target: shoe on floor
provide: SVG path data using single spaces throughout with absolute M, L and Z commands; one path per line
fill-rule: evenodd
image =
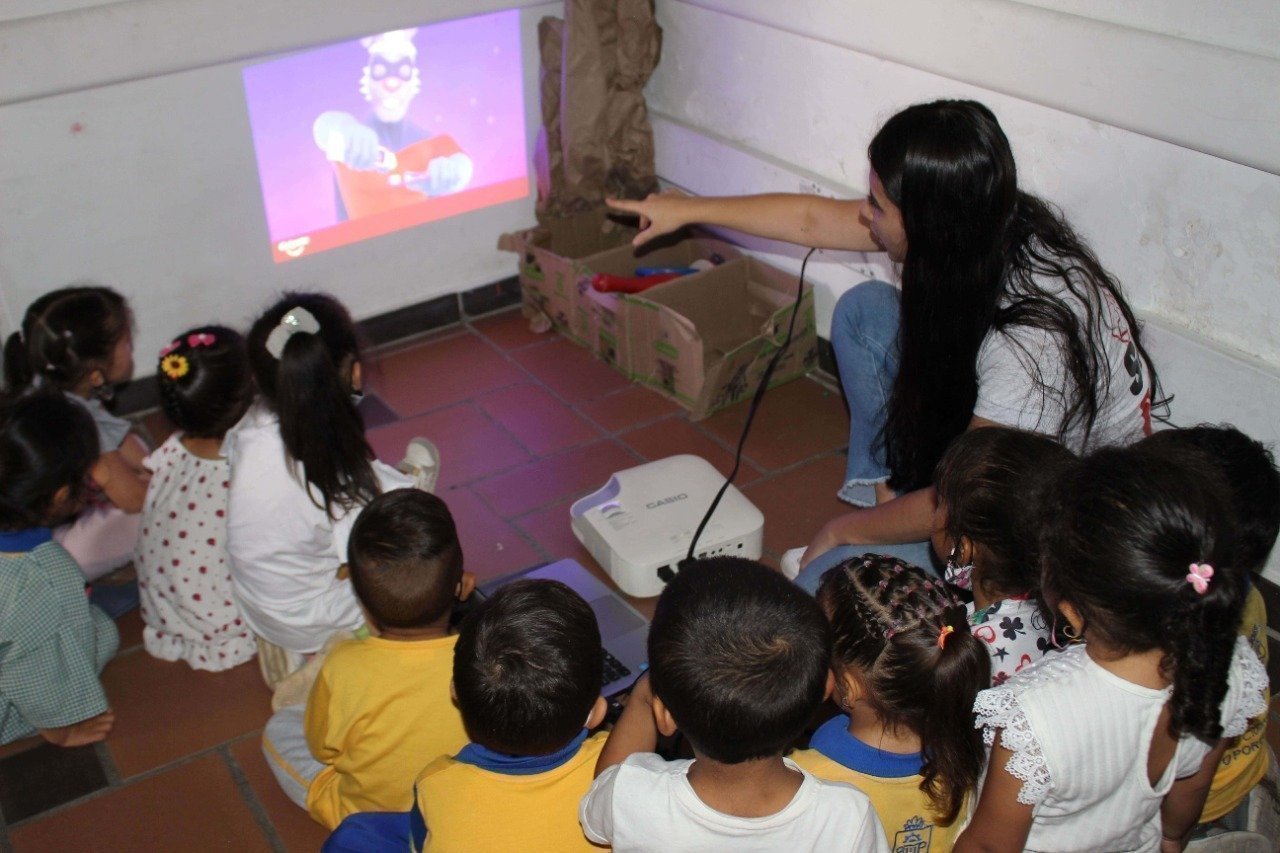
M 416 488 L 434 494 L 438 480 L 440 467 L 440 454 L 433 442 L 426 438 L 418 437 L 409 441 L 406 447 L 404 459 L 396 466 L 398 470 L 414 478 Z

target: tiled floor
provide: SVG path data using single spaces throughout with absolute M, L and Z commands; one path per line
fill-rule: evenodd
M 573 500 L 599 487 L 617 470 L 678 453 L 697 453 L 727 473 L 745 412 L 742 404 L 694 424 L 672 403 L 629 382 L 587 353 L 555 337 L 531 335 L 518 312 L 507 312 L 446 331 L 371 359 L 370 386 L 395 419 L 369 431 L 378 456 L 397 462 L 408 438 L 427 435 L 442 449 L 443 465 L 439 490 L 457 519 L 468 567 L 482 579 L 562 556 L 596 566 L 569 530 L 568 509 Z M 0 825 L 0 851 L 318 850 L 325 833 L 279 792 L 259 751 L 259 733 L 269 714 L 269 696 L 253 663 L 222 674 L 202 673 L 151 658 L 141 647 L 141 624 L 136 611 L 120 620 L 121 651 L 102 676 L 118 720 L 108 742 L 54 760 L 32 740 L 0 748 L 0 808 L 11 812 Z M 770 391 L 757 417 L 737 482 L 765 514 L 766 561 L 774 565 L 782 549 L 805 543 L 817 526 L 841 508 L 833 496 L 841 480 L 847 420 L 839 394 L 807 378 Z M 52 789 L 60 781 L 70 802 L 38 815 L 21 795 L 29 788 Z M 651 613 L 653 600 L 635 600 L 640 610 Z M 53 781 L 26 781 L 38 771 Z

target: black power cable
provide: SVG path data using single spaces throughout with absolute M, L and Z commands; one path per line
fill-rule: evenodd
M 809 250 L 802 261 L 796 298 L 785 339 L 766 367 L 759 384 L 753 396 L 736 450 L 733 467 L 725 482 L 717 493 L 692 538 L 686 558 L 680 562 L 680 568 L 695 558 L 697 543 L 724 495 L 739 471 L 744 445 L 752 423 L 777 365 L 788 349 L 792 341 L 796 319 L 799 315 L 804 293 L 805 271 L 811 255 L 816 251 L 816 247 Z M 674 575 L 667 566 L 667 572 L 658 572 L 664 581 L 669 582 Z

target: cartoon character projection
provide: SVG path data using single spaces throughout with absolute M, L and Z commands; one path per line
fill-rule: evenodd
M 313 137 L 317 146 L 334 165 L 339 219 L 358 218 L 464 189 L 473 177 L 473 162 L 449 135 L 433 136 L 407 118 L 410 105 L 421 89 L 414 28 L 387 32 L 360 40 L 368 54 L 359 89 L 373 111 L 363 122 L 343 111 L 325 111 L 313 123 Z

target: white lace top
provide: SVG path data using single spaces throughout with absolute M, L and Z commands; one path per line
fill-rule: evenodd
M 1004 768 L 1023 783 L 1017 801 L 1033 806 L 1033 823 L 1025 848 L 1029 850 L 1076 851 L 1130 851 L 1158 849 L 1161 836 L 1159 806 L 1175 780 L 1195 773 L 1213 746 L 1190 735 L 1181 739 L 1168 769 L 1154 788 L 1147 781 L 1146 755 L 1162 709 L 1172 691 L 1146 688 L 1121 679 L 1092 662 L 1082 644 L 1044 658 L 997 687 L 980 692 L 975 703 L 977 722 L 989 747 L 1000 729 L 1002 746 L 1014 753 Z M 1243 638 L 1236 645 L 1220 716 L 1226 738 L 1242 734 L 1249 719 L 1265 711 L 1266 671 Z

